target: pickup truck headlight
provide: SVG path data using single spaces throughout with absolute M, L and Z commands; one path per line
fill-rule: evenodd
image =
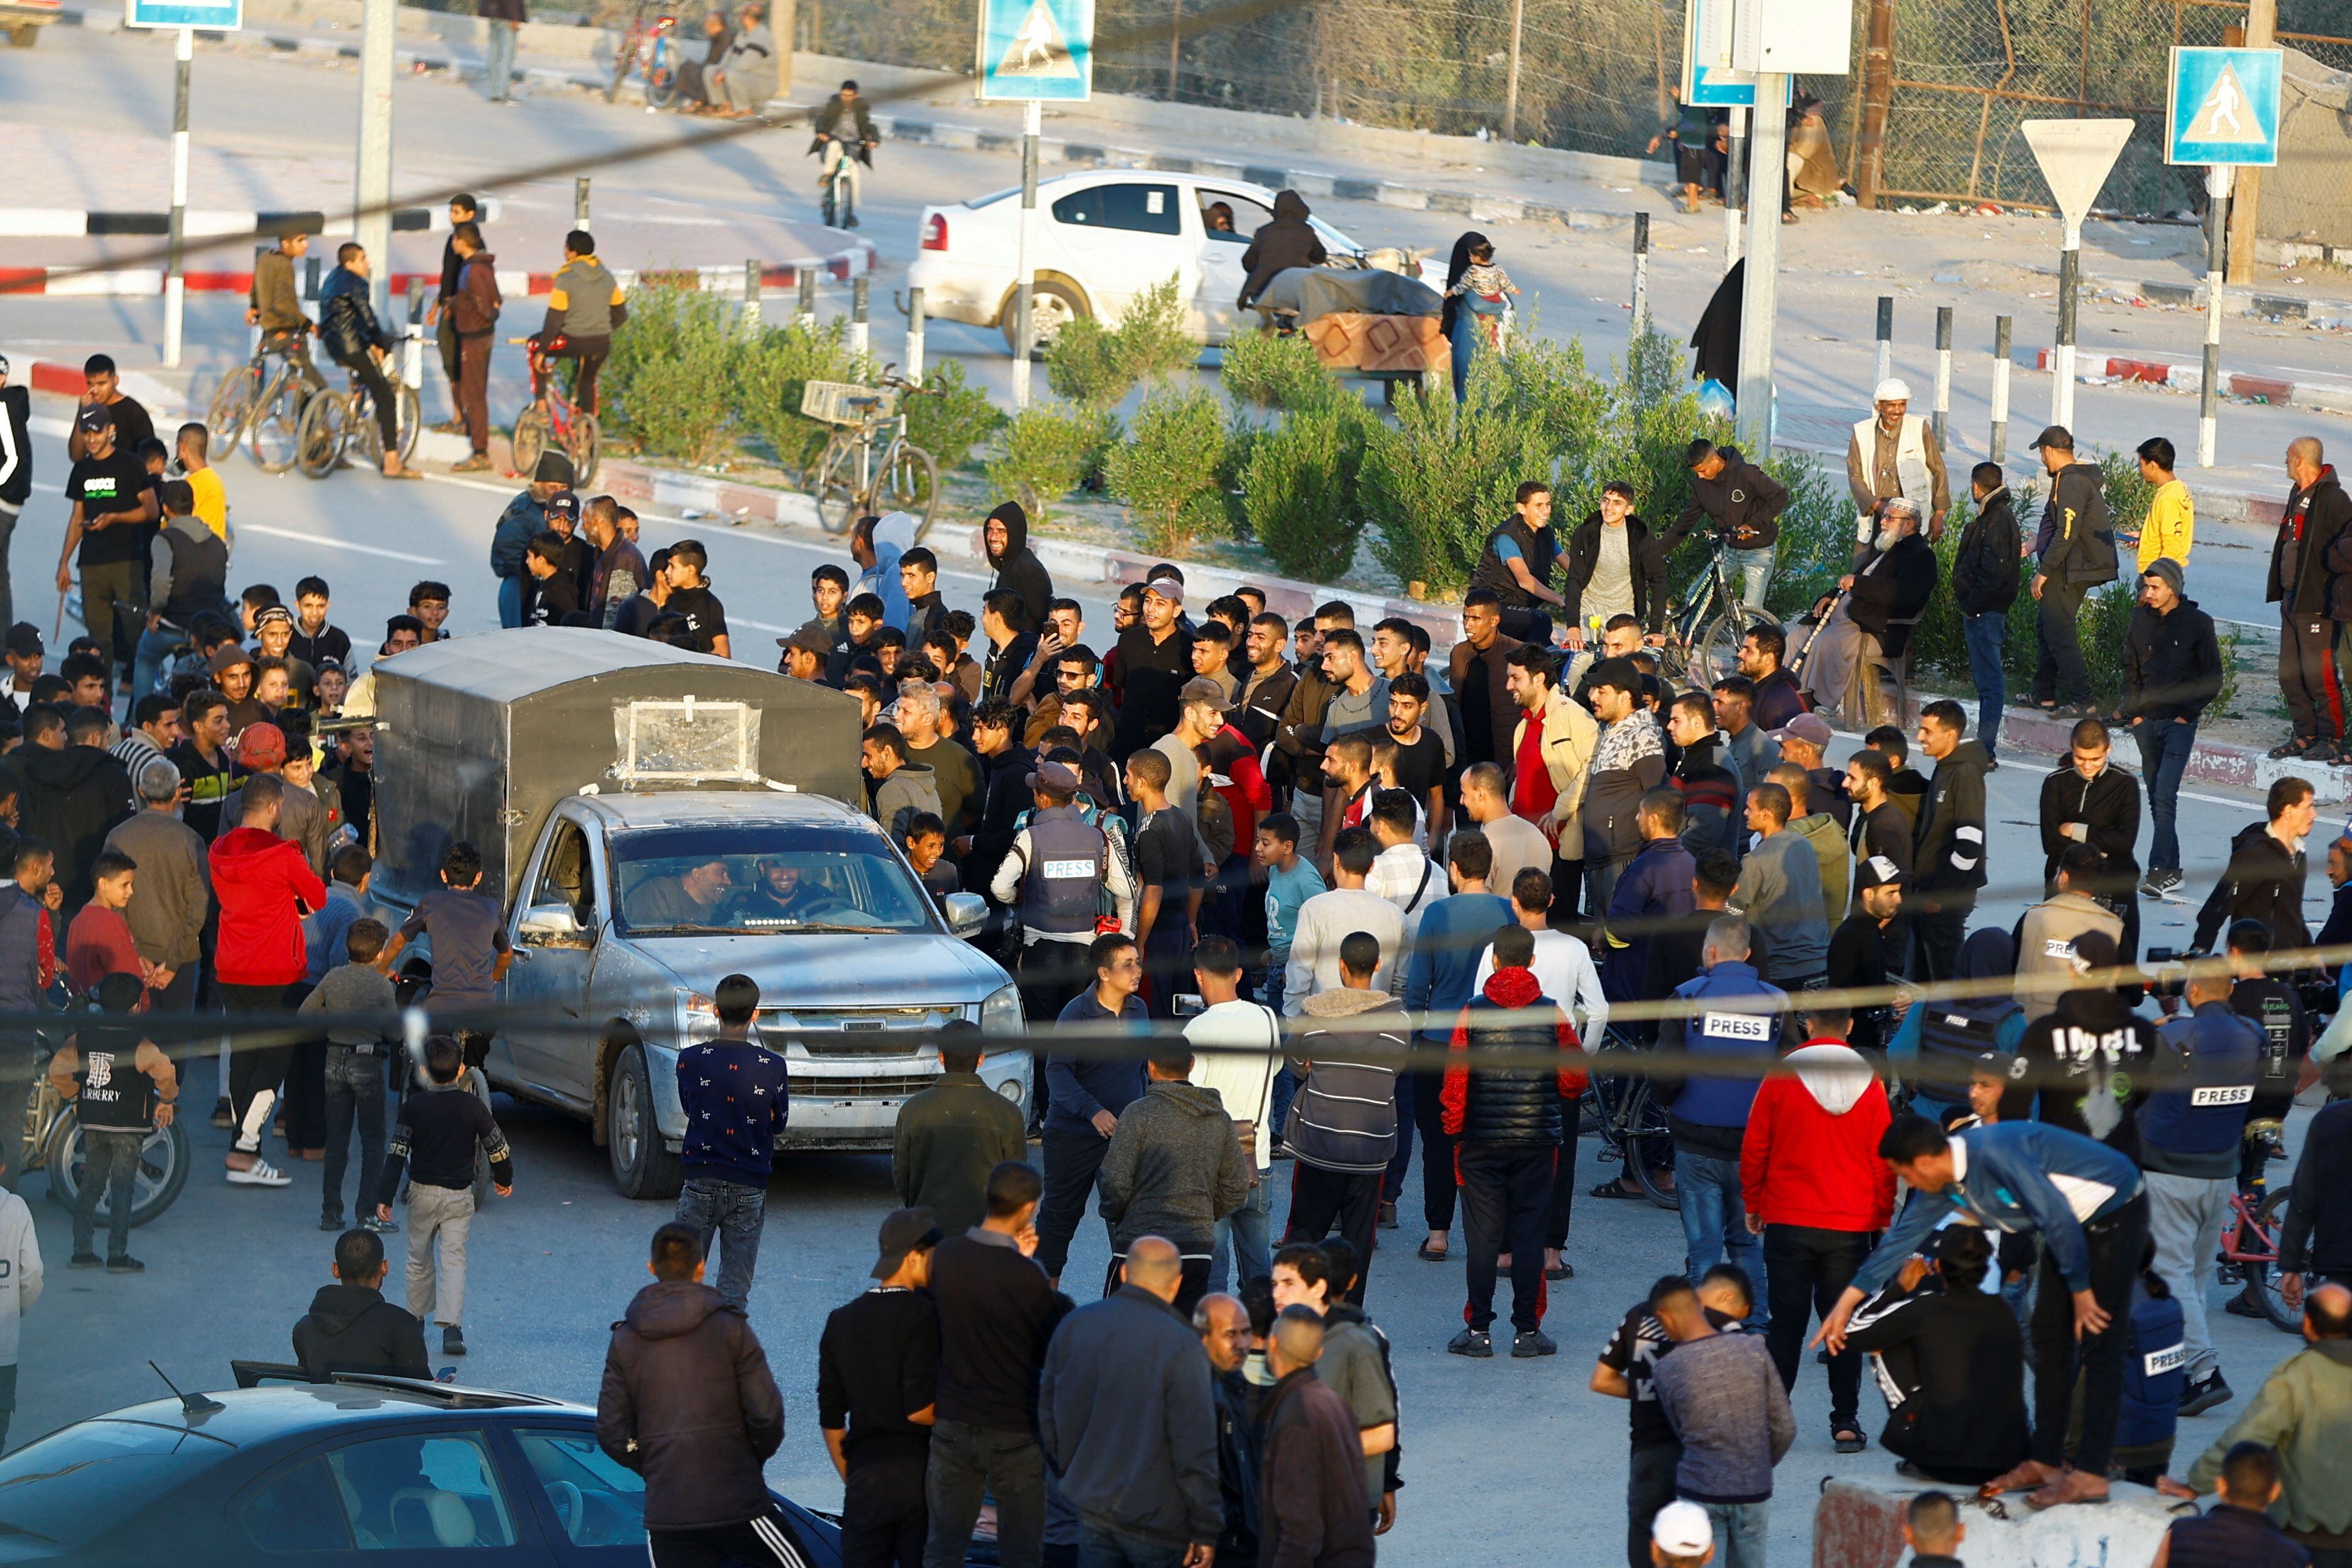
M 713 997 L 681 988 L 676 992 L 677 1042 L 680 1049 L 716 1038 L 719 1031 Z
M 999 1036 L 1023 1034 L 1024 1022 L 1017 985 L 1008 984 L 990 995 L 982 1005 L 979 1022 L 984 1034 Z

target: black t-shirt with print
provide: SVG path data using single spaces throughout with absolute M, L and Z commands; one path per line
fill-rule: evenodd
M 142 561 L 142 527 L 120 521 L 92 531 L 86 525 L 100 514 L 138 510 L 150 486 L 143 462 L 119 447 L 106 458 L 86 458 L 74 464 L 66 487 L 67 501 L 81 503 L 85 525 L 76 559 L 82 567 Z
M 691 588 L 673 588 L 663 609 L 665 613 L 679 615 L 686 618 L 696 650 L 707 653 L 714 652 L 716 637 L 728 635 L 722 602 L 706 586 Z

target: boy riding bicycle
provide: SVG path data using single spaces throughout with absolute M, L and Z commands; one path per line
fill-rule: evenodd
M 400 479 L 421 478 L 402 465 L 397 424 L 398 402 L 392 384 L 382 366 L 395 340 L 383 331 L 373 311 L 369 291 L 369 259 L 362 246 L 347 242 L 338 248 L 338 265 L 320 290 L 322 311 L 319 332 L 333 361 L 352 373 L 368 392 L 380 437 L 383 478 Z
M 275 247 L 257 254 L 246 320 L 261 330 L 260 353 L 283 355 L 301 377 L 310 395 L 325 390 L 325 381 L 310 359 L 308 345 L 313 324 L 302 309 L 294 264 L 307 254 L 310 236 L 297 233 L 281 235 Z

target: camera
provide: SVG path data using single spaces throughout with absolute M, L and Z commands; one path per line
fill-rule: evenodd
M 2147 950 L 2143 967 L 2152 970 L 2151 977 L 2146 982 L 2147 992 L 2163 1004 L 2176 1003 L 2184 995 L 2188 976 L 2188 963 L 2203 955 L 2194 953 L 2183 953 L 2170 947 L 2152 947 Z

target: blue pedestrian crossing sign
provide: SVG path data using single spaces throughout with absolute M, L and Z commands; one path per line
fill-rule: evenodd
M 2172 67 L 2167 121 L 2167 163 L 2174 164 L 2272 166 L 2277 163 L 2283 52 L 2276 48 L 2175 47 L 2171 51 Z
M 1086 100 L 1091 92 L 1094 11 L 1092 0 L 981 0 L 977 64 L 983 100 Z

